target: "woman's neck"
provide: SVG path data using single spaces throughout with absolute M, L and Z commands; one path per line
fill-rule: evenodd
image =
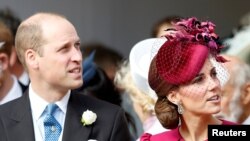
M 181 120 L 181 124 L 179 130 L 180 133 L 184 140 L 189 141 L 202 141 L 207 140 L 208 136 L 208 125 L 213 124 L 217 125 L 222 124 L 222 121 L 219 120 L 215 118 L 211 115 L 205 115 L 207 116 L 197 117 L 190 116 L 188 117 L 183 117 Z

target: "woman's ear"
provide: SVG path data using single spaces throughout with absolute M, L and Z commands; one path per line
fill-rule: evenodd
M 250 103 L 250 82 L 249 82 L 245 84 L 243 88 L 244 89 L 242 94 L 241 95 L 241 99 L 243 104 L 246 105 Z
M 172 91 L 171 90 L 167 96 L 167 99 L 174 104 L 176 104 L 177 105 L 179 101 L 179 96 L 177 91 L 173 90 Z

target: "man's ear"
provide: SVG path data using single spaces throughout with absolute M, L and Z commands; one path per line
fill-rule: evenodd
M 10 65 L 13 66 L 17 61 L 18 60 L 15 47 L 13 45 L 11 53 L 9 60 L 10 60 Z
M 177 105 L 179 101 L 179 99 L 178 92 L 173 90 L 172 91 L 171 90 L 167 96 L 167 99 L 171 102 Z
M 241 95 L 241 99 L 243 104 L 246 105 L 250 103 L 250 82 L 249 82 L 245 84 L 243 88 L 243 93 Z
M 39 65 L 38 60 L 38 55 L 35 51 L 31 49 L 27 49 L 25 53 L 25 57 L 27 65 L 28 66 L 34 69 L 37 69 L 38 67 L 38 63 Z

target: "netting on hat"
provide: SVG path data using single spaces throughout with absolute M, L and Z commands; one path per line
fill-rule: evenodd
M 226 82 L 229 77 L 229 75 L 223 64 L 226 60 L 218 55 L 222 47 L 218 42 L 218 37 L 214 32 L 215 25 L 210 22 L 201 22 L 194 18 L 190 18 L 188 19 L 184 19 L 175 24 L 174 28 L 165 30 L 167 31 L 165 37 L 167 39 L 159 49 L 157 45 L 155 50 L 152 50 L 152 59 L 149 70 L 148 77 L 148 81 L 150 86 L 156 93 L 158 97 L 155 107 L 155 112 L 159 120 L 164 127 L 172 129 L 177 127 L 179 124 L 179 118 L 180 114 L 178 111 L 178 105 L 182 105 L 185 114 L 185 110 L 197 113 L 209 113 L 214 114 L 220 110 L 220 104 L 221 86 Z M 168 97 L 170 93 L 181 95 L 180 101 L 176 101 Z M 157 53 L 154 52 L 158 49 Z
M 183 42 L 166 42 L 160 49 L 156 57 L 156 64 L 157 70 L 161 76 L 162 77 L 163 77 L 167 83 L 178 85 L 178 84 L 182 84 L 191 80 L 199 71 L 203 65 L 204 62 L 207 57 L 208 53 L 208 49 L 205 46 L 201 45 L 191 44 Z
M 150 85 L 154 90 L 159 91 L 160 85 L 164 85 L 159 81 L 165 81 L 164 87 L 166 88 L 166 85 L 179 85 L 188 83 L 196 77 L 199 73 L 203 67 L 208 57 L 216 61 L 211 61 L 213 65 L 216 68 L 217 76 L 222 86 L 226 82 L 229 76 L 226 70 L 221 63 L 225 62 L 226 60 L 218 55 L 222 47 L 218 42 L 218 36 L 214 33 L 214 29 L 215 25 L 210 22 L 201 22 L 194 18 L 190 18 L 188 19 L 184 19 L 176 23 L 175 28 L 169 29 L 165 36 L 167 40 L 160 48 L 156 54 L 153 49 L 152 53 L 152 57 L 154 58 L 151 64 L 149 75 L 149 81 Z M 156 75 L 153 78 L 152 75 Z M 158 96 L 161 95 L 158 92 Z M 164 94 L 162 93 L 162 97 Z

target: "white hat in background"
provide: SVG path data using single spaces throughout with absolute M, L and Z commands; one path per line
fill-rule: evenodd
M 158 50 L 161 46 L 166 40 L 165 38 L 148 38 L 150 39 L 146 39 L 139 42 L 133 46 L 130 52 L 129 59 L 131 74 L 133 80 L 136 85 L 139 89 L 147 94 L 153 98 L 156 99 L 157 97 L 155 93 L 150 87 L 148 83 L 148 76 L 149 68 L 151 61 L 156 53 L 158 52 Z

